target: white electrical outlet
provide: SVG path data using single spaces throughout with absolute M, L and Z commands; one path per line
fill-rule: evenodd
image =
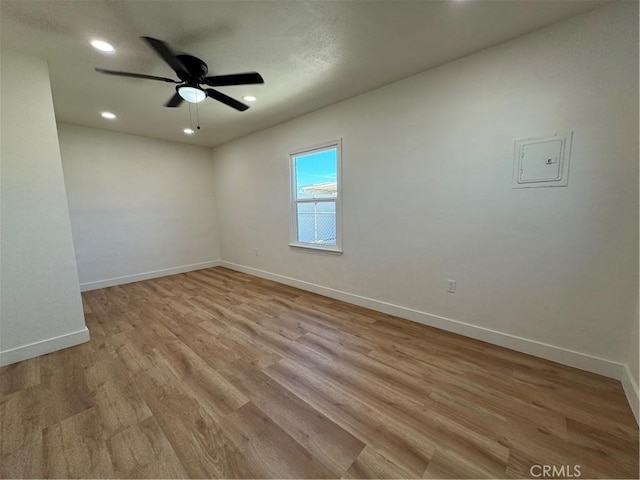
M 456 281 L 454 280 L 448 280 L 448 287 L 447 292 L 450 293 L 455 293 L 456 289 Z

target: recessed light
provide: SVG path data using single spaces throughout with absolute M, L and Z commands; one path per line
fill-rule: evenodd
M 255 102 L 257 100 L 255 96 L 247 95 L 242 97 L 245 101 L 250 102 Z
M 114 47 L 110 44 L 104 41 L 100 40 L 93 40 L 90 42 L 93 47 L 101 51 L 106 52 L 113 52 L 115 51 Z
M 115 119 L 116 117 L 116 115 L 114 113 L 110 112 L 102 112 L 101 115 L 103 118 L 108 119 Z
M 193 135 L 195 133 L 193 129 L 189 128 L 186 128 L 182 131 L 186 134 L 189 135 Z

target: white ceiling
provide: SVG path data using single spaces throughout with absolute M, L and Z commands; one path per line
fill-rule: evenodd
M 370 0 L 326 0 L 216 1 L 2 0 L 0 6 L 2 47 L 45 58 L 49 63 L 56 118 L 62 122 L 201 145 L 213 146 L 365 92 L 603 5 L 607 0 L 444 0 L 440 1 Z M 189 125 L 188 103 L 173 109 L 162 106 L 174 92 L 170 83 L 107 76 L 93 71 L 97 67 L 176 78 L 172 71 L 139 37 L 144 35 L 166 40 L 173 48 L 199 57 L 208 63 L 210 75 L 257 71 L 265 78 L 265 85 L 222 87 L 218 90 L 238 98 L 251 93 L 259 99 L 247 112 L 240 112 L 209 99 L 199 105 L 201 132 L 189 137 L 181 131 Z M 117 51 L 113 54 L 99 53 L 88 44 L 95 37 L 112 43 Z M 117 113 L 117 120 L 107 121 L 98 115 L 105 110 Z

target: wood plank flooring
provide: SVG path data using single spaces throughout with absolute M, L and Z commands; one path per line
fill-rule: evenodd
M 581 478 L 638 478 L 638 429 L 619 382 L 219 267 L 83 293 L 91 342 L 0 369 L 0 474 L 5 478 L 486 478 L 531 478 L 532 465 L 579 466 Z

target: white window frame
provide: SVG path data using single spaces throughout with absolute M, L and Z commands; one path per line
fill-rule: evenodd
M 289 152 L 290 199 L 290 241 L 288 245 L 292 247 L 315 250 L 329 253 L 342 254 L 342 173 L 341 169 L 342 161 L 342 138 L 322 143 L 308 147 L 295 150 Z M 297 199 L 296 184 L 296 176 L 295 161 L 296 157 L 333 148 L 337 151 L 336 177 L 337 189 L 337 196 L 333 198 L 319 199 Z M 297 220 L 297 205 L 300 203 L 312 203 L 315 202 L 334 202 L 336 213 L 336 245 L 330 245 L 307 242 L 300 242 L 297 238 L 298 229 Z

